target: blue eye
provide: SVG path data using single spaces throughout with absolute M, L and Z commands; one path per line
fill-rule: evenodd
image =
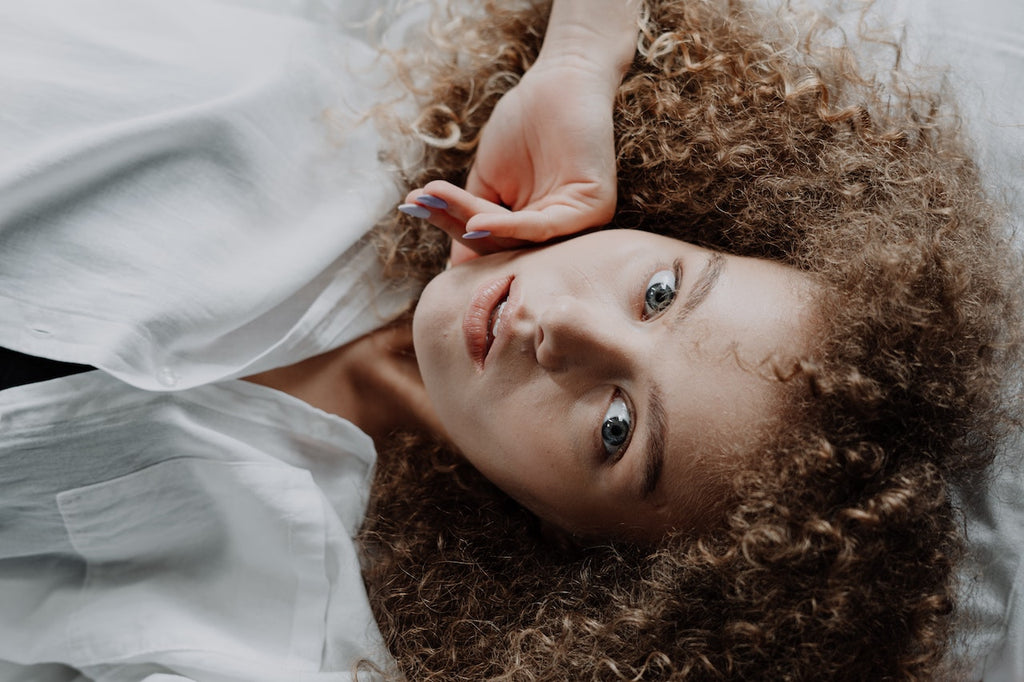
M 601 437 L 606 453 L 610 456 L 621 456 L 629 442 L 631 431 L 632 418 L 626 403 L 621 397 L 616 396 L 611 402 L 604 418 L 601 429 Z
M 674 270 L 662 270 L 655 273 L 648 282 L 644 294 L 644 319 L 657 315 L 664 310 L 674 301 L 677 291 L 677 278 Z

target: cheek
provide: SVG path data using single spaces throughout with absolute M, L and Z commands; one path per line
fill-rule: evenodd
M 413 339 L 418 358 L 429 360 L 437 351 L 439 337 L 449 334 L 452 318 L 454 314 L 454 292 L 447 285 L 443 275 L 432 280 L 422 292 L 413 315 Z
M 458 417 L 450 432 L 453 442 L 467 460 L 486 477 L 512 497 L 532 508 L 535 500 L 546 498 L 550 493 L 551 482 L 563 478 L 558 475 L 559 459 L 556 453 L 559 444 L 564 444 L 565 436 L 544 418 L 538 419 L 538 411 L 514 403 L 493 412 L 485 409 L 477 410 L 470 419 Z
M 492 472 L 502 470 L 514 471 L 521 452 L 534 443 L 533 432 L 520 426 L 530 422 L 515 401 L 495 399 L 486 392 L 481 396 L 463 396 L 451 401 L 438 410 L 454 444 L 477 468 L 490 478 Z
M 420 374 L 432 403 L 441 412 L 447 404 L 458 401 L 469 384 L 467 372 L 471 367 L 464 339 L 461 334 L 461 318 L 452 298 L 442 286 L 426 289 L 414 313 L 413 322 L 413 343 Z
M 443 380 L 428 386 L 428 391 L 442 422 L 448 430 L 453 442 L 461 451 L 499 449 L 514 457 L 521 449 L 520 445 L 527 442 L 534 444 L 546 442 L 558 425 L 549 423 L 565 410 L 555 409 L 557 398 L 549 382 L 541 376 L 536 376 L 513 363 L 508 363 L 501 374 L 485 371 L 482 375 L 474 369 L 461 376 L 454 369 L 446 368 Z

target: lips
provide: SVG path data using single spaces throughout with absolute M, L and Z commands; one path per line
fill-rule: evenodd
M 482 370 L 489 350 L 494 338 L 493 331 L 497 326 L 504 304 L 508 297 L 513 275 L 507 276 L 487 282 L 478 289 L 471 299 L 463 321 L 463 330 L 468 351 L 471 359 L 478 369 Z
M 487 342 L 489 350 L 491 344 L 497 332 L 496 331 L 500 322 L 501 315 L 508 301 L 507 293 L 506 295 L 498 304 L 491 315 L 488 327 L 488 337 Z

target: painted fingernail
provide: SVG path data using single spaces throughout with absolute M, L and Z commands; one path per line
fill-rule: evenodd
M 425 219 L 430 217 L 430 212 L 428 208 L 415 204 L 410 204 L 406 203 L 398 206 L 398 210 L 413 217 Z
M 462 235 L 462 239 L 480 239 L 485 238 L 491 236 L 491 232 L 486 230 L 477 230 L 475 231 L 468 232 Z
M 441 198 L 433 195 L 426 194 L 416 197 L 415 201 L 418 203 L 432 208 L 444 210 L 448 208 L 448 203 Z

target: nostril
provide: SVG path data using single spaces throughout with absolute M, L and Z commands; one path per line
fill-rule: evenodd
M 551 339 L 546 335 L 542 326 L 538 325 L 535 332 L 534 339 L 534 353 L 537 362 L 540 366 L 549 371 L 557 371 L 560 367 L 561 362 L 557 350 L 552 344 L 553 336 Z

